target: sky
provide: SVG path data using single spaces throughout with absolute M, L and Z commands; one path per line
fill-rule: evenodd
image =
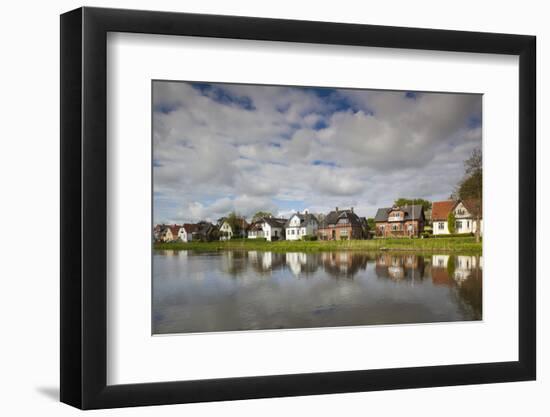
M 268 211 L 274 215 L 287 217 L 294 212 L 308 210 L 313 213 L 327 213 L 335 208 L 353 208 L 359 216 L 374 217 L 377 208 L 391 206 L 398 197 L 423 198 L 432 201 L 447 199 L 464 174 L 464 162 L 475 148 L 481 148 L 482 132 L 482 96 L 478 94 L 457 94 L 329 88 L 162 81 L 153 81 L 153 214 L 155 223 L 184 223 L 205 220 L 213 222 L 232 211 L 249 218 L 258 211 Z

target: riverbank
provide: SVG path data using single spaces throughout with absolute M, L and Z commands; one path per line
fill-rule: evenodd
M 156 243 L 153 249 L 166 250 L 188 250 L 207 251 L 230 250 L 250 250 L 280 252 L 309 252 L 332 251 L 381 251 L 385 250 L 398 251 L 433 252 L 456 252 L 476 254 L 482 254 L 482 243 L 475 243 L 475 237 L 454 237 L 449 238 L 409 239 L 390 239 L 323 241 L 279 241 L 273 242 L 251 239 L 242 239 L 225 241 L 177 243 Z

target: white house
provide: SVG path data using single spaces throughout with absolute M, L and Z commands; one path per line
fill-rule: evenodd
M 251 239 L 264 238 L 264 233 L 262 225 L 263 225 L 263 221 L 257 221 L 253 223 L 252 223 L 248 229 L 248 238 Z
M 171 242 L 179 239 L 180 234 L 180 230 L 184 226 L 175 224 L 174 225 L 170 225 L 162 226 L 158 234 L 158 240 L 162 242 Z
M 302 239 L 306 236 L 315 236 L 318 228 L 318 221 L 315 216 L 311 215 L 307 211 L 302 214 L 298 212 L 292 215 L 285 225 L 285 232 L 286 240 L 298 240 Z
M 285 226 L 287 219 L 282 219 L 270 217 L 263 218 L 262 225 L 263 234 L 266 240 L 269 241 L 283 240 L 285 236 L 284 234 Z
M 247 234 L 248 224 L 244 218 L 238 218 L 237 221 L 239 225 L 239 231 L 234 231 L 231 225 L 226 218 L 222 218 L 219 222 L 220 237 L 218 238 L 221 240 L 229 240 L 234 237 L 246 237 Z
M 448 216 L 453 211 L 455 218 L 455 233 L 459 234 L 476 233 L 477 227 L 477 213 L 480 212 L 480 234 L 483 235 L 483 221 L 481 215 L 481 208 L 479 203 L 474 200 L 450 200 L 446 201 L 433 202 L 432 207 L 432 211 L 433 235 L 439 235 L 450 234 L 448 222 Z
M 182 242 L 191 242 L 193 239 L 193 234 L 197 232 L 199 228 L 197 224 L 185 224 L 179 229 L 178 236 Z

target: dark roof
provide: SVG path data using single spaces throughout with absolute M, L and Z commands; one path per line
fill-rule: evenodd
M 343 218 L 347 218 L 352 226 L 362 226 L 362 223 L 359 217 L 351 210 L 339 210 L 337 211 L 335 210 L 328 213 L 321 223 L 320 227 L 326 227 L 332 224 L 336 224 L 339 220 Z
M 262 220 L 271 226 L 272 227 L 277 227 L 281 228 L 284 227 L 286 222 L 287 222 L 287 219 L 282 218 L 266 217 Z
M 214 224 L 204 221 L 200 222 L 196 224 L 196 230 L 193 232 L 203 235 L 205 235 L 212 232 L 212 231 L 216 229 L 216 226 Z
M 303 227 L 307 226 L 311 223 L 319 223 L 318 219 L 312 214 L 308 213 L 295 213 L 294 215 L 290 216 L 290 218 L 286 221 L 285 226 L 286 227 L 290 227 L 290 220 L 295 216 L 297 216 L 300 220 L 300 226 L 298 227 Z
M 386 222 L 391 211 L 401 210 L 405 213 L 404 220 L 419 219 L 421 216 L 424 217 L 423 205 L 406 205 L 400 207 L 378 208 L 375 218 L 375 222 Z

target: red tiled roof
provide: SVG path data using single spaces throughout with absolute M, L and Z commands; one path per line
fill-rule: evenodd
M 199 225 L 195 224 L 184 224 L 183 227 L 185 229 L 186 233 L 194 233 L 198 231 L 199 229 Z
M 432 202 L 432 221 L 437 220 L 446 220 L 450 212 L 454 207 L 457 201 L 450 200 L 446 201 Z
M 182 226 L 180 225 L 175 224 L 173 225 L 169 225 L 168 227 L 170 228 L 172 235 L 174 239 L 177 238 L 179 230 Z

